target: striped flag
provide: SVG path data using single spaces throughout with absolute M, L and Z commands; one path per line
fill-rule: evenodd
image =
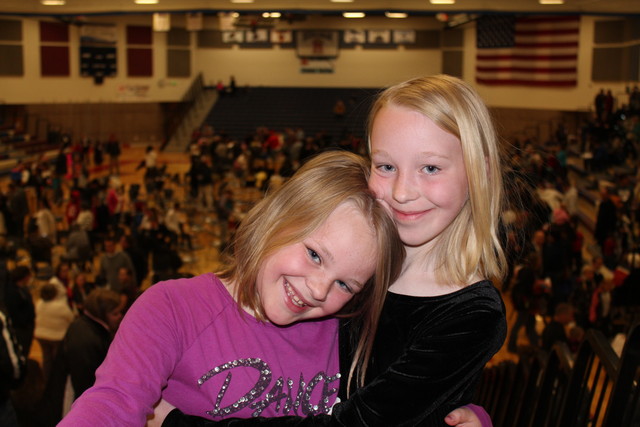
M 478 84 L 495 85 L 513 85 L 559 87 L 572 87 L 577 85 L 578 44 L 579 40 L 579 16 L 529 16 L 519 17 L 511 15 L 489 15 L 480 17 L 476 22 L 477 35 L 476 80 Z

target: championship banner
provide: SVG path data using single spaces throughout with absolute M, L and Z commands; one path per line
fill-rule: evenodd
M 283 43 L 291 43 L 293 40 L 292 31 L 290 30 L 271 30 L 271 42 L 276 44 Z
M 368 33 L 368 40 L 367 40 L 369 44 L 391 44 L 391 30 L 368 30 L 367 35 Z
M 366 40 L 366 34 L 365 30 L 351 29 L 346 29 L 343 34 L 343 42 L 346 44 L 365 44 Z
M 245 34 L 245 43 L 265 43 L 269 42 L 269 29 L 256 29 L 254 30 L 247 30 Z
M 393 42 L 396 44 L 411 44 L 415 43 L 416 39 L 416 35 L 415 30 L 393 30 Z
M 245 39 L 244 38 L 244 31 L 240 30 L 235 30 L 231 31 L 223 31 L 222 34 L 222 41 L 225 43 L 244 43 Z

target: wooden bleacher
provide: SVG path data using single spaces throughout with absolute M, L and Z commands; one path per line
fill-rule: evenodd
M 22 106 L 5 106 L 0 106 L 0 176 L 8 174 L 21 161 L 33 161 L 44 155 L 49 159 L 59 149 L 60 143 L 49 140 L 48 135 L 40 136 L 35 133 L 29 133 L 28 126 L 30 118 Z M 35 131 L 32 125 L 30 130 Z

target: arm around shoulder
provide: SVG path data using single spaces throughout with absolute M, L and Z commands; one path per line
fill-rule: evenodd
M 295 426 L 347 426 L 442 425 L 445 418 L 451 410 L 469 403 L 474 392 L 474 385 L 486 362 L 499 350 L 506 336 L 506 323 L 503 304 L 497 291 L 488 288 L 479 290 L 444 307 L 440 306 L 433 310 L 414 328 L 413 335 L 392 363 L 365 386 L 353 393 L 349 399 L 336 405 L 331 416 L 298 418 L 246 419 L 227 419 L 216 422 L 195 417 L 186 416 L 177 411 L 170 414 L 162 427 L 207 426 L 249 426 L 254 425 Z

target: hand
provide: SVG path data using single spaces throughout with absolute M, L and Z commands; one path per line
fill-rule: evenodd
M 160 427 L 164 421 L 166 417 L 175 407 L 166 401 L 161 399 L 160 401 L 154 408 L 154 412 L 147 420 L 146 427 Z
M 467 406 L 463 406 L 456 409 L 451 412 L 445 417 L 445 421 L 447 425 L 459 427 L 483 427 L 483 423 L 475 412 Z M 484 427 L 488 427 L 492 425 L 487 413 L 487 417 L 489 424 L 485 424 Z M 484 411 L 481 407 L 475 406 L 478 408 Z

